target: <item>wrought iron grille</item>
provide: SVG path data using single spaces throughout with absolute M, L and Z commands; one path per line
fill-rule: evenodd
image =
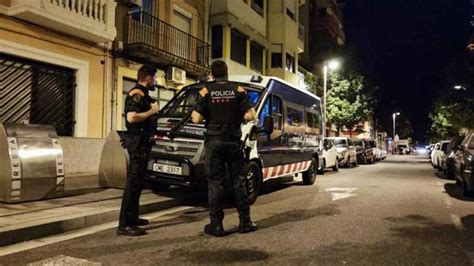
M 59 135 L 70 136 L 74 135 L 74 97 L 76 85 L 75 71 L 70 69 L 60 67 L 36 62 L 0 53 L 0 122 L 43 124 L 53 125 L 56 129 Z

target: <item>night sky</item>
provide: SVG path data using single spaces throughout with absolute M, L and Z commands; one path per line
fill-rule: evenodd
M 470 34 L 469 17 L 469 0 L 347 0 L 345 7 L 345 18 L 346 48 L 354 51 L 355 56 L 360 67 L 379 87 L 376 113 L 377 123 L 385 128 L 391 136 L 391 114 L 395 111 L 400 111 L 404 116 L 400 117 L 400 122 L 405 119 L 409 120 L 414 130 L 414 140 L 424 141 L 424 136 L 430 124 L 428 113 L 432 111 L 432 102 L 446 84 L 446 69 L 448 65 L 455 57 L 464 54 Z

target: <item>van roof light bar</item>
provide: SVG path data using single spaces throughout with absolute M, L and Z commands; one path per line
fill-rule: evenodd
M 261 83 L 263 80 L 262 76 L 258 75 L 253 75 L 251 79 L 251 82 Z

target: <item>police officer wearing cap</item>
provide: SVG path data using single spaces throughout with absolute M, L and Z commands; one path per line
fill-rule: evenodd
M 194 123 L 201 123 L 205 118 L 206 130 L 206 167 L 208 179 L 208 196 L 210 223 L 204 227 L 204 233 L 220 237 L 226 235 L 222 223 L 224 216 L 222 202 L 226 173 L 226 164 L 229 171 L 229 175 L 233 188 L 240 220 L 239 227 L 239 233 L 247 233 L 257 230 L 257 225 L 250 219 L 250 205 L 245 195 L 244 184 L 245 178 L 242 173 L 244 164 L 244 153 L 241 147 L 241 123 L 253 121 L 256 115 L 252 102 L 244 89 L 234 83 L 227 81 L 227 65 L 222 61 L 218 60 L 212 64 L 211 71 L 215 81 L 208 84 L 199 93 L 201 97 L 192 113 L 191 118 Z
M 127 180 L 123 196 L 119 220 L 119 225 L 117 231 L 117 235 L 137 236 L 146 234 L 146 230 L 137 226 L 149 225 L 149 220 L 138 218 L 139 202 L 149 155 L 153 144 L 153 139 L 156 129 L 156 115 L 159 109 L 158 104 L 149 95 L 149 91 L 155 89 L 156 83 L 156 69 L 150 66 L 142 66 L 138 72 L 138 82 L 130 91 L 126 97 L 124 111 L 126 118 L 126 124 L 127 130 L 126 135 L 122 141 L 129 154 L 129 163 L 127 175 Z

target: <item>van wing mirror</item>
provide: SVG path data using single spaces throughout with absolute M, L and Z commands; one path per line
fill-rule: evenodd
M 264 133 L 268 135 L 270 135 L 273 133 L 274 125 L 274 120 L 272 116 L 267 116 L 264 118 L 263 125 L 263 126 L 258 128 L 257 133 Z

